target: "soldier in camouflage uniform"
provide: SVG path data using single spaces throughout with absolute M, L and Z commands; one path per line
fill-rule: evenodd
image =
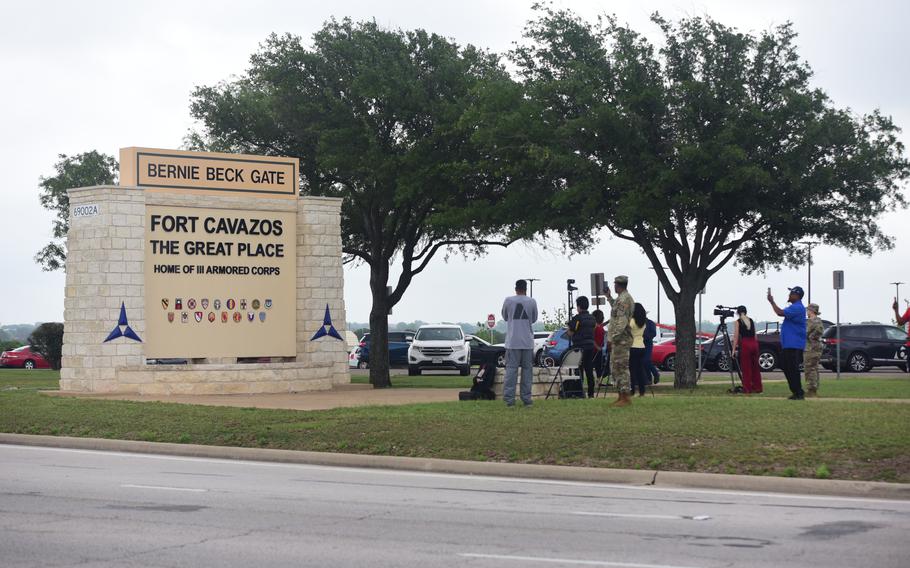
M 823 332 L 823 323 L 819 317 L 820 311 L 818 304 L 810 303 L 807 307 L 807 337 L 806 346 L 804 354 L 804 369 L 808 390 L 805 396 L 816 397 L 819 385 L 819 373 L 818 371 L 819 363 L 822 353 L 822 344 L 821 339 Z
M 617 386 L 619 391 L 619 397 L 613 404 L 617 406 L 625 406 L 631 404 L 631 386 L 629 368 L 630 349 L 632 344 L 632 336 L 630 323 L 635 302 L 627 290 L 628 276 L 617 276 L 614 281 L 614 289 L 617 295 L 615 300 L 607 289 L 607 298 L 612 307 L 607 336 L 610 346 L 610 356 L 611 378 Z

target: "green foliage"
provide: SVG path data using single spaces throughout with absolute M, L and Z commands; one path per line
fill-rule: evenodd
M 816 468 L 815 477 L 821 479 L 827 479 L 831 477 L 831 473 L 827 466 L 823 464 Z
M 56 213 L 56 218 L 53 222 L 53 232 L 54 240 L 39 251 L 34 260 L 46 271 L 53 271 L 64 267 L 66 258 L 65 240 L 69 223 L 69 199 L 67 190 L 80 187 L 115 184 L 117 180 L 118 162 L 112 157 L 93 150 L 72 156 L 60 154 L 58 162 L 54 164 L 55 175 L 39 179 L 41 206 Z
M 13 339 L 8 340 L 0 341 L 0 352 L 7 351 L 20 347 L 24 344 L 20 341 Z
M 675 308 L 683 356 L 677 359 L 677 383 L 694 384 L 694 300 L 711 276 L 734 259 L 746 273 L 803 262 L 805 250 L 791 244 L 805 236 L 864 255 L 893 244 L 877 224 L 880 213 L 906 204 L 899 189 L 910 173 L 896 125 L 878 110 L 862 117 L 835 107 L 822 90 L 811 86 L 812 69 L 798 55 L 794 28 L 789 23 L 754 35 L 727 27 L 709 18 L 685 18 L 673 23 L 655 14 L 652 19 L 662 32 L 661 48 L 610 18 L 590 23 L 570 12 L 537 5 L 538 17 L 525 28 L 526 41 L 511 54 L 524 84 L 497 116 L 485 115 L 483 138 L 493 149 L 556 188 L 547 206 L 552 225 L 574 249 L 591 242 L 587 235 L 606 226 L 615 237 L 634 242 L 645 252 Z
M 476 328 L 467 332 L 493 344 L 504 343 L 506 335 L 505 332 L 495 329 L 492 330 L 492 338 L 491 335 L 491 330 L 486 323 L 481 322 L 477 322 Z
M 569 319 L 567 314 L 567 310 L 565 306 L 558 306 L 549 311 L 545 310 L 541 310 L 541 320 L 543 323 L 543 329 L 546 331 L 555 331 L 566 327 Z
M 28 340 L 31 349 L 40 354 L 47 360 L 53 370 L 59 370 L 61 366 L 63 339 L 64 327 L 63 323 L 51 322 L 41 324 L 33 331 Z
M 252 58 L 248 73 L 236 80 L 195 90 L 190 111 L 202 124 L 205 132 L 190 137 L 192 143 L 255 153 L 299 157 L 303 194 L 342 198 L 342 241 L 346 260 L 370 265 L 372 298 L 371 333 L 377 347 L 387 342 L 387 311 L 398 302 L 412 281 L 441 250 L 481 254 L 484 246 L 509 243 L 513 238 L 514 214 L 504 214 L 502 186 L 498 177 L 486 175 L 481 150 L 472 140 L 473 125 L 463 118 L 489 82 L 511 82 L 497 56 L 421 30 L 407 31 L 383 29 L 374 22 L 327 21 L 308 44 L 295 35 L 270 36 Z M 388 386 L 387 361 L 370 361 L 374 386 Z M 390 295 L 385 295 L 392 262 L 400 265 L 400 275 Z

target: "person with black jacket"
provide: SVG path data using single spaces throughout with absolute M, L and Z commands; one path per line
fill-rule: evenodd
M 577 314 L 569 321 L 567 333 L 573 348 L 579 348 L 583 350 L 582 361 L 578 371 L 580 376 L 584 371 L 587 381 L 589 398 L 594 398 L 595 384 L 593 364 L 596 349 L 594 338 L 594 332 L 596 324 L 594 317 L 588 312 L 589 306 L 589 299 L 584 296 L 579 296 L 576 301 Z
M 652 384 L 658 384 L 660 380 L 660 375 L 659 371 L 652 361 L 652 356 L 654 341 L 657 335 L 656 323 L 647 317 L 643 338 L 645 349 L 642 362 L 645 370 L 645 380 L 647 383 L 649 378 Z

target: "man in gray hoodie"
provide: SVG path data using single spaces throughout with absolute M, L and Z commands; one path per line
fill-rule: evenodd
M 525 406 L 530 406 L 532 402 L 533 361 L 534 341 L 532 325 L 537 321 L 538 313 L 536 301 L 527 296 L 527 282 L 519 279 L 514 286 L 516 295 L 505 298 L 501 314 L 507 325 L 506 342 L 506 365 L 503 398 L 507 406 L 514 406 L 518 367 L 522 368 L 522 377 L 520 391 L 521 400 Z

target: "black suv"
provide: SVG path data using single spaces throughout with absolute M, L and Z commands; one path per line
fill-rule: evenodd
M 865 372 L 876 366 L 896 366 L 906 371 L 907 359 L 907 333 L 899 328 L 890 325 L 876 324 L 840 325 L 840 369 L 858 372 Z M 835 364 L 837 341 L 837 326 L 831 326 L 823 334 L 824 349 L 821 360 L 822 366 L 829 370 L 835 369 Z

